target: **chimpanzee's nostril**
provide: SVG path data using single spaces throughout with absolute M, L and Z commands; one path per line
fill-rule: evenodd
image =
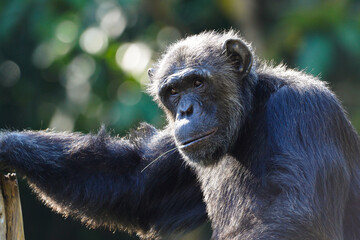
M 193 105 L 190 105 L 186 112 L 186 114 L 187 116 L 191 116 L 193 112 Z
M 193 113 L 194 109 L 192 103 L 185 111 L 183 110 L 179 111 L 181 112 L 181 116 L 184 117 L 190 117 Z

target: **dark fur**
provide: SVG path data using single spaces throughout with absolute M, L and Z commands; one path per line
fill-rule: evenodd
M 77 218 L 92 227 L 103 226 L 137 232 L 141 237 L 150 238 L 169 236 L 174 232 L 190 230 L 210 218 L 214 239 L 338 239 L 355 240 L 360 239 L 360 146 L 359 139 L 337 99 L 324 83 L 309 75 L 280 66 L 268 66 L 255 59 L 247 74 L 238 74 L 230 57 L 225 55 L 223 44 L 226 39 L 240 39 L 237 33 L 231 31 L 223 34 L 209 32 L 189 37 L 171 46 L 151 73 L 152 83 L 149 91 L 168 115 L 169 125 L 160 131 L 146 124 L 127 138 L 111 138 L 103 130 L 97 135 L 89 135 L 47 132 L 3 132 L 0 136 L 0 153 L 1 163 L 4 167 L 12 168 L 26 176 L 31 186 L 43 201 L 57 212 Z M 224 130 L 205 142 L 197 149 L 189 151 L 181 148 L 181 143 L 174 138 L 177 126 L 176 110 L 160 94 L 158 90 L 170 76 L 189 71 L 195 66 L 200 72 L 205 68 L 210 86 L 205 99 L 219 107 L 212 117 L 197 118 L 196 127 L 202 133 L 213 120 Z M 143 172 L 140 171 L 156 158 L 177 145 L 180 149 L 163 156 Z M 187 101 L 203 101 L 199 94 Z M 205 117 L 210 110 L 201 112 Z M 191 127 L 187 134 L 194 134 Z

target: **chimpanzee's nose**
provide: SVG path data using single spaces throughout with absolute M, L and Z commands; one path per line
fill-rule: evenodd
M 179 110 L 182 118 L 185 117 L 190 117 L 193 113 L 193 104 L 189 104 L 189 105 L 182 106 L 182 109 L 181 106 Z

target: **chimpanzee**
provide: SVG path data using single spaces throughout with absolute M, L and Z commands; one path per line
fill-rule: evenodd
M 295 239 L 337 239 L 356 240 L 360 238 L 360 141 L 338 100 L 322 81 L 303 72 L 272 65 L 256 58 L 250 45 L 241 38 L 237 32 L 231 30 L 220 33 L 212 31 L 188 37 L 171 45 L 153 69 L 149 70 L 149 92 L 166 114 L 169 123 L 160 131 L 147 124 L 143 124 L 125 138 L 110 137 L 103 128 L 98 134 L 58 133 L 51 131 L 27 131 L 17 132 L 3 131 L 0 136 L 0 158 L 1 168 L 14 170 L 26 177 L 31 187 L 47 205 L 57 212 L 80 220 L 90 227 L 104 226 L 113 230 L 118 229 L 137 233 L 140 237 L 148 239 L 171 238 L 173 233 L 188 231 L 209 219 L 213 230 L 212 239 L 246 239 L 250 240 Z

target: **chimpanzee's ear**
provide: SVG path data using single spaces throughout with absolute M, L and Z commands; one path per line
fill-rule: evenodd
M 243 77 L 245 77 L 250 71 L 252 66 L 253 60 L 253 56 L 251 52 L 244 42 L 239 39 L 229 39 L 224 42 L 223 46 L 224 52 L 228 56 L 235 66 L 240 73 L 242 73 Z
M 151 83 L 153 79 L 152 78 L 154 74 L 154 69 L 153 68 L 149 68 L 148 71 L 148 76 Z

